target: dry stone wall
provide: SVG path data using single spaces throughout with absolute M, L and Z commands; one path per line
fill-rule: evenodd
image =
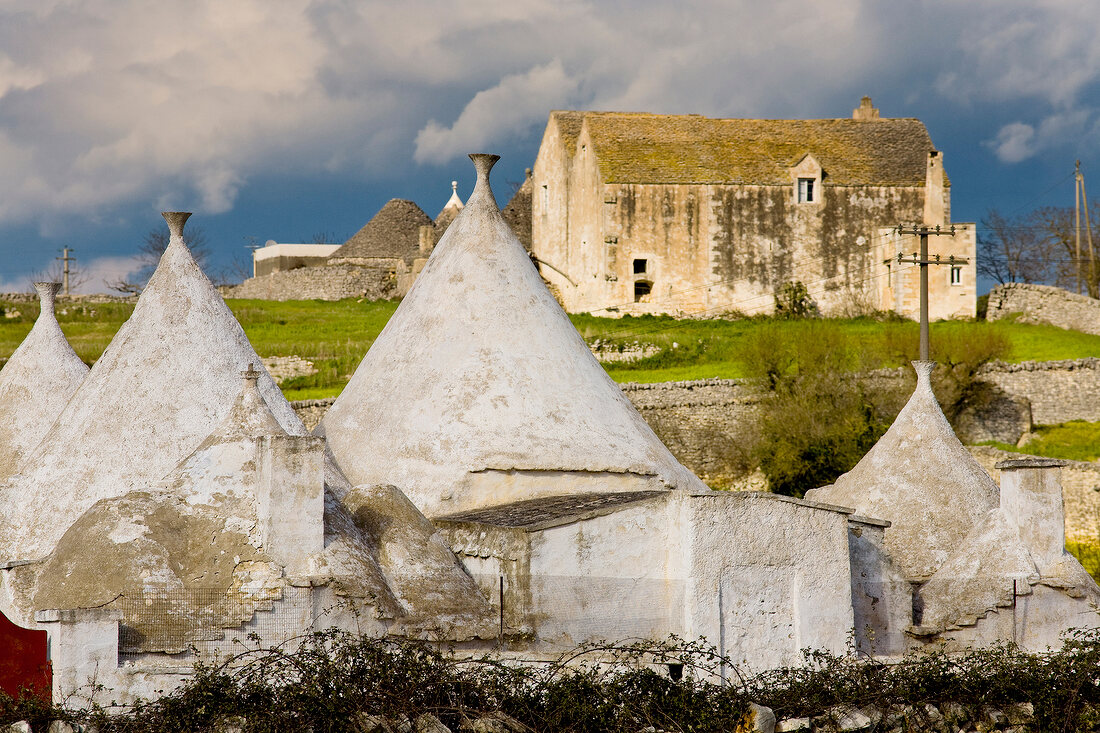
M 1059 288 L 1050 286 L 1020 283 L 1009 283 L 994 287 L 990 292 L 986 320 L 993 321 L 1015 316 L 1020 323 L 1046 324 L 1093 334 L 1100 334 L 1100 301 Z
M 762 400 L 760 391 L 748 380 L 710 379 L 695 381 L 621 385 L 625 394 L 678 460 L 710 484 L 725 487 L 748 471 L 753 426 Z M 1031 424 L 1054 424 L 1074 420 L 1100 421 L 1100 358 L 1078 360 L 987 365 L 980 376 L 992 386 L 995 399 L 960 418 L 957 428 L 965 442 L 991 440 L 1014 443 L 1029 430 Z M 896 392 L 906 398 L 913 382 L 911 369 L 879 370 L 867 376 L 884 387 L 898 385 Z M 310 430 L 320 421 L 332 399 L 293 402 L 296 412 Z
M 338 300 L 346 298 L 388 299 L 396 296 L 396 277 L 387 266 L 326 265 L 313 267 L 306 267 L 249 279 L 237 286 L 221 289 L 225 298 L 261 299 L 281 301 L 290 300 Z

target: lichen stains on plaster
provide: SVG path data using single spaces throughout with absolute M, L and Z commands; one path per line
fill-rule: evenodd
M 494 467 L 524 471 L 588 471 L 659 475 L 666 485 L 704 490 L 700 481 L 674 459 L 592 355 L 544 284 L 529 257 L 501 216 L 492 195 L 485 167 L 468 202 L 434 250 L 422 273 L 315 432 L 326 438 L 339 467 L 355 485 L 394 484 L 429 516 L 517 498 L 493 496 L 491 486 L 471 478 L 473 473 Z
M 853 469 L 842 476 L 833 485 L 808 491 L 806 499 L 854 508 L 858 514 L 888 520 L 893 524 L 885 532 L 886 545 L 897 566 L 911 580 L 926 580 L 951 556 L 976 523 L 998 504 L 999 488 L 959 441 L 945 417 L 932 391 L 930 379 L 933 362 L 913 362 L 919 378 L 914 393 L 887 432 Z
M 27 456 L 20 473 L 0 494 L 0 557 L 11 559 L 44 557 L 67 528 L 96 501 L 155 483 L 208 436 L 225 417 L 239 389 L 239 371 L 250 362 L 262 371 L 258 387 L 280 425 L 291 435 L 306 435 L 304 427 L 265 370 L 236 319 L 192 258 L 180 236 L 175 234 L 134 310 L 71 399 L 39 446 Z
M 54 299 L 60 285 L 52 282 L 36 282 L 35 286 L 40 298 L 40 314 L 31 330 L 0 371 L 0 482 L 14 473 L 25 453 L 33 449 L 46 434 L 88 373 L 88 368 L 79 358 L 66 339 L 56 319 L 54 307 Z

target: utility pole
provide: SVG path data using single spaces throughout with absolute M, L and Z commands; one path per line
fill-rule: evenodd
M 70 252 L 75 251 L 68 247 L 64 247 L 63 250 L 63 257 L 55 258 L 55 259 L 63 261 L 63 291 L 67 297 L 70 293 L 69 277 L 70 273 L 70 262 L 75 262 L 76 258 L 74 257 L 70 257 Z
M 1095 260 L 1095 254 L 1093 246 L 1091 230 L 1091 223 L 1083 174 L 1078 172 L 1078 177 L 1080 196 L 1083 206 L 1089 257 L 1088 279 L 1086 283 L 1086 289 L 1091 294 L 1092 290 L 1096 283 Z
M 954 224 L 947 228 L 925 226 L 912 226 L 898 225 L 894 230 L 900 235 L 916 235 L 920 237 L 920 250 L 909 259 L 899 253 L 894 259 L 884 260 L 884 265 L 891 262 L 915 264 L 920 266 L 919 314 L 920 322 L 920 361 L 930 361 L 928 302 L 928 265 L 947 265 L 951 266 L 968 263 L 968 259 L 953 256 L 943 259 L 938 255 L 930 260 L 928 254 L 928 236 L 954 236 L 956 230 Z
M 1080 262 L 1081 258 L 1080 225 L 1081 185 L 1082 177 L 1080 171 L 1080 162 L 1078 159 L 1075 163 L 1075 247 L 1076 289 L 1077 294 L 1081 294 L 1081 273 Z

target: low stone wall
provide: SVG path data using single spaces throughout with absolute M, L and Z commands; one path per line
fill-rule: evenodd
M 1100 421 L 1100 358 L 1090 357 L 1085 359 L 1008 364 L 999 362 L 987 365 L 978 373 L 981 378 L 995 385 L 1008 394 L 1026 398 L 1031 402 L 1032 420 L 1035 424 L 1056 424 L 1073 420 Z
M 990 291 L 986 319 L 992 321 L 1014 316 L 1021 323 L 1046 324 L 1093 334 L 1100 334 L 1100 301 L 1056 287 L 1034 284 L 1011 283 L 996 286 Z
M 239 285 L 222 289 L 222 295 L 226 298 L 259 299 L 280 301 L 291 300 L 338 300 L 347 298 L 386 299 L 396 297 L 396 279 L 386 267 L 339 265 L 327 265 L 301 268 L 248 279 Z
M 723 485 L 748 471 L 750 463 L 747 451 L 753 441 L 751 433 L 761 400 L 759 390 L 748 380 L 709 379 L 697 381 L 644 384 L 630 383 L 621 385 L 624 392 L 658 436 L 679 460 L 706 481 Z

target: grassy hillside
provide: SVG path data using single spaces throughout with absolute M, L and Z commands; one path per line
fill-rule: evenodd
M 660 352 L 632 364 L 609 364 L 608 371 L 615 380 L 644 382 L 743 377 L 749 372 L 741 356 L 744 344 L 767 328 L 771 337 L 789 339 L 831 338 L 848 350 L 853 369 L 902 365 L 915 351 L 919 331 L 915 323 L 866 319 L 815 321 L 774 321 L 763 319 L 732 321 L 698 321 L 649 316 L 614 319 L 575 314 L 571 319 L 586 341 L 602 340 L 610 350 L 650 344 Z M 357 302 L 229 300 L 230 305 L 260 356 L 299 356 L 313 361 L 319 373 L 284 383 L 284 391 L 291 400 L 337 395 L 398 305 L 395 301 Z M 1003 322 L 951 322 L 932 324 L 933 351 L 939 343 L 964 341 L 994 334 L 1008 341 L 1008 361 L 1068 359 L 1100 355 L 1100 337 L 1049 327 Z M 97 359 L 134 306 L 118 303 L 77 305 L 58 303 L 58 319 L 80 357 L 90 363 Z M 5 318 L 0 321 L 0 359 L 6 359 L 25 337 L 37 315 L 37 304 L 3 304 Z

